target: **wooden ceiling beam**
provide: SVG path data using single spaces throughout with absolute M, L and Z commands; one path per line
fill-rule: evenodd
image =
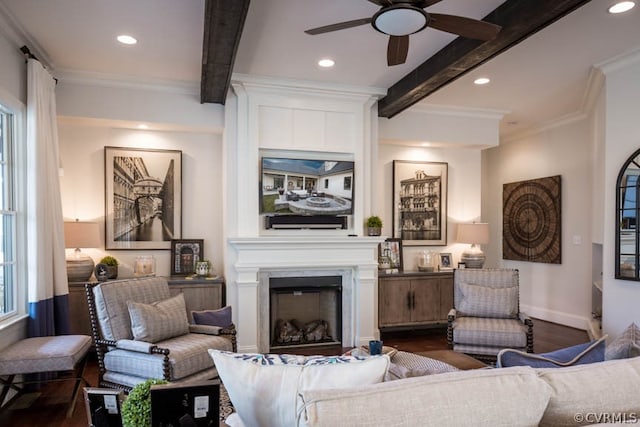
M 485 42 L 459 37 L 446 46 L 389 88 L 386 96 L 378 102 L 378 116 L 391 118 L 423 99 L 440 88 L 448 84 L 487 61 L 519 43 L 557 20 L 591 1 L 588 0 L 507 0 L 482 20 L 500 25 L 502 29 L 495 39 Z
M 251 0 L 205 0 L 205 12 L 200 99 L 202 103 L 215 103 L 224 104 L 226 99 L 236 54 Z

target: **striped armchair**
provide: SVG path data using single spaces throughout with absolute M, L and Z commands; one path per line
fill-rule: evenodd
M 450 348 L 456 351 L 468 354 L 482 360 L 493 362 L 501 348 L 511 348 L 533 353 L 533 322 L 527 315 L 519 311 L 519 277 L 517 269 L 456 269 L 454 273 L 454 308 L 449 312 L 448 319 L 447 341 Z
M 211 379 L 218 376 L 212 360 L 208 353 L 208 349 L 236 351 L 235 327 L 221 328 L 213 326 L 189 324 L 183 295 L 179 294 L 171 297 L 167 280 L 161 277 L 144 278 L 104 282 L 94 286 L 87 283 L 86 288 L 94 342 L 99 365 L 99 385 L 129 391 L 136 385 L 150 378 L 164 379 L 171 382 L 182 382 Z

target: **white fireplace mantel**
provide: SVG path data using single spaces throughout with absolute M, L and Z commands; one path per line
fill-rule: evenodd
M 265 285 L 260 276 L 291 271 L 305 271 L 313 274 L 324 270 L 343 271 L 348 270 L 352 282 L 348 284 L 350 297 L 347 324 L 344 329 L 349 335 L 343 337 L 343 346 L 365 345 L 369 340 L 380 338 L 377 326 L 377 258 L 378 244 L 383 241 L 384 237 L 316 236 L 307 234 L 298 236 L 228 238 L 229 250 L 234 276 L 227 284 L 233 300 L 236 326 L 238 331 L 238 350 L 244 352 L 266 352 L 264 334 L 265 329 L 266 309 L 268 314 L 268 303 L 260 287 Z

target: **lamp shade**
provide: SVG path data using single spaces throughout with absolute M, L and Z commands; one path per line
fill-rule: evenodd
M 84 222 L 77 221 L 73 222 L 65 222 L 64 226 L 65 248 L 95 248 L 100 246 L 99 228 L 97 222 Z
M 457 235 L 457 242 L 461 243 L 478 244 L 485 244 L 489 243 L 489 223 L 464 223 L 458 224 Z
M 82 253 L 79 248 L 94 248 L 100 246 L 100 241 L 98 223 L 94 222 L 84 222 L 77 221 L 73 222 L 65 222 L 64 226 L 65 248 L 75 248 L 74 254 L 68 255 L 66 259 L 68 280 L 72 282 L 81 282 L 86 281 L 91 277 L 94 267 L 94 263 L 92 258 Z

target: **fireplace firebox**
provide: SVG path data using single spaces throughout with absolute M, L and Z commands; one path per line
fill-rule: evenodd
M 301 276 L 299 277 L 269 277 L 270 349 L 279 348 L 340 344 L 342 340 L 342 276 Z

